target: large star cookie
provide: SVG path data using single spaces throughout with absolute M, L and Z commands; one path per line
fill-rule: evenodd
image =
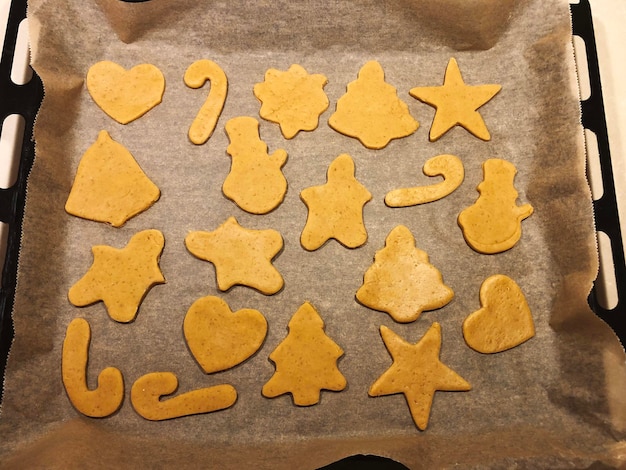
M 446 68 L 443 86 L 425 87 L 418 87 L 411 89 L 409 93 L 417 99 L 436 108 L 435 114 L 429 134 L 430 141 L 436 141 L 453 127 L 460 125 L 472 134 L 481 139 L 487 141 L 491 138 L 490 134 L 481 115 L 477 110 L 489 101 L 501 90 L 501 86 L 496 84 L 478 85 L 465 85 L 456 60 L 451 58 Z
M 134 235 L 123 249 L 102 245 L 92 247 L 94 260 L 92 265 L 84 276 L 69 289 L 68 298 L 72 304 L 80 307 L 89 305 L 102 300 L 110 317 L 116 321 L 126 323 L 132 321 L 136 317 L 139 306 L 151 287 L 166 282 L 159 267 L 159 258 L 164 246 L 164 236 L 157 230 L 145 230 Z
M 369 395 L 373 397 L 400 393 L 404 394 L 413 419 L 418 428 L 423 430 L 427 427 L 435 391 L 467 391 L 471 389 L 471 385 L 455 372 L 440 361 L 439 357 L 441 348 L 441 326 L 434 322 L 418 343 L 410 344 L 384 325 L 380 327 L 380 332 L 386 347 L 393 359 L 393 363 L 372 385 L 369 390 Z
M 377 61 L 368 61 L 360 70 L 356 80 L 348 84 L 346 93 L 337 101 L 336 110 L 331 116 L 328 122 L 330 127 L 345 135 L 356 138 L 366 147 L 372 149 L 380 149 L 386 146 L 391 140 L 408 136 L 415 132 L 419 126 L 418 122 L 410 115 L 407 104 L 398 97 L 396 88 L 386 82 L 382 67 Z
M 230 217 L 213 232 L 198 231 L 190 232 L 184 240 L 187 248 L 195 257 L 214 263 L 219 290 L 225 291 L 236 285 L 244 285 L 255 289 L 264 294 L 269 295 L 276 293 L 283 287 L 284 282 L 281 275 L 272 263 L 273 258 L 279 253 L 283 246 L 282 236 L 277 231 L 270 229 L 263 230 L 247 229 L 241 226 L 234 217 Z
M 309 74 L 301 65 L 293 64 L 286 72 L 270 68 L 265 75 L 265 81 L 254 86 L 254 94 L 261 102 L 260 116 L 268 121 L 278 123 L 285 139 L 292 139 L 300 130 L 311 131 L 318 127 L 319 117 L 329 106 L 329 101 L 323 90 L 328 81 L 324 75 L 318 74 Z
M 341 154 L 330 165 L 327 172 L 327 184 L 307 188 L 302 191 L 300 195 L 308 209 L 308 217 L 301 236 L 301 243 L 304 248 L 310 251 L 315 250 L 332 238 L 338 241 L 348 248 L 355 248 L 364 244 L 367 239 L 367 233 L 364 225 L 363 214 L 363 207 L 372 197 L 371 193 L 355 178 L 355 167 L 352 158 L 346 154 Z

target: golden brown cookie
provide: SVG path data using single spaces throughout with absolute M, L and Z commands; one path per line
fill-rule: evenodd
M 436 108 L 435 114 L 429 134 L 429 139 L 434 142 L 455 126 L 460 125 L 475 136 L 486 141 L 490 140 L 491 136 L 478 109 L 488 102 L 501 90 L 501 86 L 496 84 L 482 85 L 466 85 L 463 80 L 456 59 L 450 58 L 445 73 L 443 86 L 425 87 L 418 87 L 411 89 L 409 93 L 417 99 Z
M 426 161 L 423 171 L 426 176 L 441 176 L 445 179 L 438 183 L 426 186 L 398 189 L 388 192 L 385 198 L 385 203 L 390 207 L 405 207 L 432 202 L 445 197 L 450 194 L 460 186 L 464 178 L 464 169 L 462 161 L 456 156 L 448 154 L 442 154 L 434 157 Z
M 210 82 L 210 91 L 205 101 L 191 125 L 188 132 L 188 136 L 191 142 L 197 145 L 204 144 L 210 137 L 214 130 L 226 100 L 228 88 L 228 81 L 226 75 L 219 65 L 212 61 L 205 59 L 201 59 L 191 64 L 187 69 L 184 75 L 184 82 L 188 87 L 196 89 L 203 87 L 207 80 Z
M 275 365 L 276 369 L 274 374 L 267 383 L 263 386 L 262 393 L 265 397 L 272 398 L 288 393 L 292 395 L 294 404 L 300 406 L 310 406 L 318 403 L 320 398 L 321 390 L 342 391 L 348 383 L 337 367 L 337 361 L 343 354 L 343 350 L 324 332 L 324 322 L 315 309 L 309 302 L 304 302 L 289 321 L 289 332 L 287 336 L 270 355 L 270 359 Z
M 252 309 L 244 309 L 233 312 L 225 301 L 215 296 L 208 296 L 196 300 L 189 309 L 184 319 L 183 328 L 185 338 L 192 354 L 206 374 L 227 370 L 243 362 L 257 352 L 263 343 L 267 332 L 267 322 L 265 318 L 259 311 Z
M 89 389 L 87 382 L 87 370 L 91 337 L 91 330 L 88 322 L 81 318 L 75 318 L 68 326 L 63 344 L 62 357 L 62 378 L 65 389 L 71 403 L 79 412 L 89 417 L 100 418 L 109 416 L 117 411 L 121 407 L 124 397 L 124 383 L 122 373 L 116 367 L 108 367 L 99 372 L 96 389 Z
M 488 254 L 500 253 L 511 248 L 519 241 L 522 232 L 521 221 L 533 214 L 533 208 L 530 204 L 516 205 L 518 194 L 514 186 L 514 179 L 517 171 L 514 165 L 506 160 L 498 159 L 489 159 L 483 163 L 484 178 L 477 188 L 480 195 L 475 204 L 465 209 L 459 214 L 458 223 L 469 246 L 479 253 Z
M 165 283 L 159 264 L 160 256 L 164 247 L 164 238 L 161 232 L 157 230 L 145 230 L 134 235 L 126 246 L 121 249 L 103 245 L 93 246 L 92 251 L 94 260 L 92 265 L 84 276 L 69 289 L 68 298 L 73 305 L 80 307 L 87 306 L 99 301 L 103 301 L 110 317 L 117 322 L 127 323 L 134 320 L 140 305 L 148 291 L 155 285 Z
M 87 73 L 86 86 L 95 103 L 108 115 L 121 124 L 126 124 L 142 116 L 161 102 L 165 89 L 165 79 L 159 69 L 151 64 L 143 64 L 137 65 L 127 71 L 122 66 L 110 61 L 100 61 L 91 66 Z
M 455 372 L 440 361 L 441 339 L 441 327 L 435 321 L 417 344 L 410 344 L 384 325 L 380 327 L 380 332 L 385 345 L 393 360 L 391 365 L 372 385 L 369 390 L 369 395 L 373 397 L 402 393 L 405 397 L 413 419 L 417 427 L 421 430 L 427 429 L 435 391 L 467 391 L 471 390 L 471 385 Z
M 282 276 L 273 265 L 272 261 L 282 249 L 283 245 L 282 237 L 279 232 L 271 229 L 259 230 L 243 228 L 234 217 L 230 217 L 215 230 L 211 232 L 198 231 L 190 232 L 185 239 L 185 244 L 188 250 L 195 256 L 214 264 L 217 278 L 217 283 L 220 290 L 225 291 L 235 285 L 243 285 L 253 288 L 266 295 L 274 294 L 282 288 L 284 283 Z
M 420 125 L 410 114 L 407 104 L 398 97 L 396 88 L 385 82 L 384 72 L 381 65 L 375 61 L 368 61 L 360 70 L 356 80 L 348 84 L 346 93 L 337 101 L 336 110 L 331 116 L 328 122 L 331 128 L 347 136 L 356 138 L 366 147 L 372 149 L 380 149 L 386 146 L 391 140 L 408 136 L 415 132 Z
M 129 151 L 123 146 L 112 139 L 107 131 L 101 131 L 95 143 L 89 147 L 80 160 L 73 184 L 65 206 L 66 213 L 93 221 L 109 223 L 115 227 L 120 227 L 129 219 L 151 207 L 160 198 L 160 190 L 145 174 Z
M 241 209 L 254 214 L 266 214 L 280 205 L 284 199 L 287 189 L 287 182 L 281 170 L 287 159 L 287 152 L 281 149 L 276 150 L 273 154 L 269 155 L 267 145 L 259 138 L 259 121 L 250 117 L 236 117 L 226 123 L 225 129 L 230 141 L 227 151 L 232 160 L 230 172 L 225 179 L 222 188 L 224 195 L 235 202 Z
M 516 347 L 533 337 L 535 333 L 534 324 L 531 312 L 525 297 L 518 285 L 510 278 L 504 275 L 495 275 L 486 279 L 480 287 L 480 298 L 481 308 L 468 316 L 463 323 L 463 333 L 466 343 L 473 349 L 482 353 L 497 353 Z
M 299 131 L 311 131 L 317 128 L 319 121 L 319 116 L 329 107 L 329 101 L 323 90 L 328 81 L 324 75 L 318 74 L 310 74 L 301 66 L 293 63 L 286 72 L 275 69 L 269 69 L 265 74 L 264 82 L 254 85 L 254 93 L 261 103 L 260 116 L 264 119 L 279 124 L 283 136 L 287 139 L 291 139 L 296 136 Z
M 138 414 L 147 420 L 158 421 L 193 415 L 213 412 L 229 408 L 236 402 L 237 393 L 234 387 L 228 384 L 224 384 L 192 390 L 170 398 L 164 398 L 178 391 L 178 378 L 171 372 L 153 372 L 145 375 L 136 380 L 131 389 L 131 402 L 133 407 Z
M 428 254 L 415 246 L 415 239 L 407 227 L 401 225 L 394 228 L 387 237 L 384 248 L 376 252 L 373 263 L 365 273 L 363 283 L 356 293 L 357 300 L 367 307 L 388 313 L 395 321 L 402 323 L 415 321 L 423 311 L 437 309 L 446 305 L 453 298 L 454 293 L 443 281 L 441 273 L 430 263 Z
M 301 244 L 305 249 L 310 251 L 318 249 L 327 241 L 332 238 L 349 248 L 355 248 L 364 244 L 367 240 L 367 232 L 365 228 L 363 217 L 363 207 L 372 197 L 371 193 L 355 178 L 355 167 L 352 158 L 346 154 L 342 154 L 335 159 L 328 168 L 326 184 L 307 188 L 299 195 L 308 208 L 308 215 L 306 223 L 301 235 Z

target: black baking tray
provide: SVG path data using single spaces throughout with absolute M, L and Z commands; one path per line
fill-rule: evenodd
M 8 240 L 0 290 L 0 374 L 3 378 L 9 351 L 14 334 L 11 316 L 16 287 L 23 218 L 26 199 L 27 180 L 35 158 L 35 144 L 33 136 L 34 122 L 44 94 L 42 81 L 34 72 L 31 81 L 20 86 L 11 81 L 11 72 L 20 22 L 26 17 L 27 0 L 12 0 L 0 66 L 0 131 L 8 115 L 21 114 L 25 123 L 16 182 L 12 187 L 0 190 L 0 221 L 8 225 Z M 599 300 L 599 286 L 594 286 L 588 300 L 591 307 L 596 314 L 611 326 L 623 344 L 626 339 L 626 267 L 619 220 L 599 68 L 590 4 L 588 0 L 581 0 L 578 4 L 570 4 L 573 34 L 581 37 L 585 44 L 591 93 L 588 99 L 581 101 L 582 123 L 584 127 L 594 132 L 597 137 L 603 188 L 603 196 L 593 202 L 594 206 L 596 229 L 605 233 L 610 238 L 618 299 L 615 308 L 606 309 Z M 369 456 L 353 456 L 324 468 L 336 470 L 351 468 L 379 468 L 400 469 L 406 467 L 390 460 Z

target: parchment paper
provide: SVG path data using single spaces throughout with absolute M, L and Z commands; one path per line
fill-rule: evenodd
M 626 424 L 624 352 L 616 336 L 588 308 L 586 299 L 598 269 L 590 195 L 585 176 L 585 163 L 567 2 L 554 0 L 498 1 L 355 1 L 275 2 L 158 0 L 133 5 L 111 0 L 32 0 L 29 9 L 33 65 L 45 84 L 45 99 L 36 124 L 36 162 L 30 177 L 14 317 L 15 337 L 7 367 L 0 425 L 0 459 L 6 468 L 128 467 L 227 468 L 316 468 L 355 453 L 386 455 L 412 468 L 451 467 L 587 468 L 595 463 L 618 467 L 624 461 Z M 325 90 L 331 102 L 317 129 L 286 141 L 275 124 L 262 121 L 260 131 L 271 152 L 282 147 L 290 154 L 284 172 L 290 186 L 283 205 L 264 217 L 244 213 L 220 193 L 230 165 L 224 123 L 235 116 L 258 116 L 260 105 L 251 92 L 269 67 L 286 70 L 293 62 L 329 78 Z M 408 226 L 456 295 L 450 304 L 409 324 L 396 324 L 388 315 L 358 305 L 353 296 L 389 231 L 399 223 Z M 161 200 L 120 229 L 72 217 L 63 211 L 79 159 L 103 128 L 128 149 L 162 192 Z M 162 231 L 167 241 L 160 264 L 167 282 L 149 291 L 133 324 L 119 324 L 109 319 L 102 303 L 80 309 L 67 302 L 67 291 L 91 266 L 91 245 L 124 246 L 135 232 L 153 227 Z M 346 351 L 338 366 L 349 382 L 343 393 L 323 392 L 319 405 L 296 408 L 288 395 L 266 400 L 260 390 L 275 370 L 268 356 L 286 334 L 289 317 L 308 299 L 326 322 L 326 332 Z M 435 320 L 443 326 L 442 361 L 473 384 L 470 393 L 437 392 L 427 430 L 415 428 L 403 395 L 368 398 L 368 387 L 392 363 L 378 332 L 382 324 L 415 343 Z M 190 230 L 213 230 L 231 214 L 245 227 L 279 229 L 286 245 L 274 263 L 285 279 L 284 291 L 269 297 L 242 286 L 219 293 L 212 265 L 192 257 L 182 240 Z M 269 331 L 261 351 L 243 364 L 223 373 L 204 375 L 183 342 L 182 320 L 192 302 L 205 295 L 220 295 L 233 309 L 256 308 L 268 318 Z M 366 60 L 378 60 L 421 127 L 414 134 L 375 152 L 326 125 L 338 99 Z M 306 187 L 324 183 L 328 164 L 341 153 L 352 155 L 357 177 L 375 196 L 364 210 L 368 244 L 352 251 L 332 241 L 313 253 L 304 251 L 298 241 L 308 213 L 298 194 Z M 502 157 L 516 165 L 519 203 L 532 203 L 535 213 L 523 223 L 521 242 L 508 252 L 491 256 L 474 253 L 464 241 L 455 218 L 476 200 L 484 159 Z M 491 356 L 474 352 L 464 342 L 460 328 L 465 317 L 479 307 L 478 290 L 483 280 L 498 272 L 512 277 L 526 294 L 535 322 L 537 336 L 515 349 Z M 61 383 L 61 347 L 67 324 L 78 316 L 88 319 L 93 331 L 88 370 L 91 387 L 102 367 L 115 366 L 123 372 L 127 396 L 120 411 L 107 419 L 85 419 L 71 406 Z M 93 103 L 83 83 L 88 68 L 98 60 L 113 60 L 127 68 L 142 62 L 155 64 L 167 78 L 163 103 L 126 127 L 115 123 Z M 434 109 L 408 96 L 412 87 L 441 85 L 448 58 L 456 57 L 467 84 L 500 83 L 503 91 L 480 111 L 491 133 L 492 140 L 485 143 L 458 127 L 433 144 L 427 140 Z M 171 371 L 179 378 L 181 392 L 218 383 L 232 383 L 238 391 L 238 402 L 228 411 L 151 423 L 134 413 L 128 391 L 137 377 L 152 371 Z M 204 146 L 189 143 L 186 132 L 209 91 L 187 89 L 182 80 L 186 67 L 201 57 L 217 61 L 229 77 L 229 94 L 215 133 Z M 426 205 L 400 209 L 386 208 L 382 198 L 391 189 L 432 183 L 421 171 L 424 161 L 443 152 L 460 156 L 467 172 L 463 186 L 446 198 Z

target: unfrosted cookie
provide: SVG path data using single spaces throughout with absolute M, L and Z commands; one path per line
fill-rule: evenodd
M 486 141 L 490 140 L 491 136 L 478 109 L 488 102 L 501 90 L 501 86 L 496 84 L 478 85 L 466 85 L 463 80 L 456 59 L 450 58 L 445 73 L 443 86 L 425 87 L 418 87 L 411 89 L 409 93 L 417 99 L 436 108 L 435 114 L 429 134 L 429 139 L 434 142 L 455 126 L 460 125 L 476 137 Z
M 533 214 L 533 208 L 530 204 L 516 205 L 518 194 L 514 186 L 514 179 L 517 171 L 514 165 L 506 160 L 498 159 L 488 159 L 483 164 L 484 178 L 477 188 L 480 195 L 473 205 L 465 209 L 459 214 L 458 223 L 469 246 L 479 253 L 488 254 L 499 253 L 510 249 L 519 241 L 522 232 L 521 221 Z
M 199 414 L 214 412 L 228 408 L 235 404 L 237 397 L 237 393 L 234 387 L 228 384 L 222 384 L 188 391 L 173 397 L 167 398 L 178 390 L 178 380 L 175 374 L 168 372 L 153 372 L 145 375 L 137 379 L 131 389 L 131 402 L 133 407 L 138 414 L 147 420 L 158 421 Z
M 126 221 L 151 207 L 160 197 L 160 190 L 145 174 L 129 151 L 111 138 L 107 131 L 101 131 L 95 143 L 90 146 L 80 160 L 73 184 L 65 206 L 66 213 L 89 220 L 108 223 L 116 227 L 122 226 Z
M 284 198 L 287 190 L 287 182 L 281 170 L 287 159 L 287 151 L 280 149 L 276 150 L 273 154 L 269 155 L 267 145 L 259 138 L 259 121 L 250 117 L 236 117 L 226 123 L 225 129 L 230 141 L 227 151 L 232 160 L 230 172 L 225 179 L 222 188 L 224 195 L 235 202 L 241 209 L 254 214 L 266 214 L 280 205 Z
M 467 381 L 450 368 L 440 361 L 441 339 L 441 328 L 439 324 L 434 322 L 417 344 L 410 344 L 384 325 L 380 327 L 380 333 L 387 349 L 394 362 L 372 385 L 369 390 L 369 395 L 373 397 L 402 393 L 405 397 L 413 419 L 417 427 L 422 431 L 427 428 L 434 397 L 436 391 L 469 391 L 472 387 Z
M 405 207 L 432 202 L 445 197 L 457 189 L 463 181 L 464 177 L 464 169 L 462 161 L 456 156 L 448 154 L 444 154 L 433 157 L 426 162 L 422 170 L 426 176 L 442 176 L 444 180 L 435 184 L 424 186 L 398 189 L 388 192 L 385 198 L 385 203 L 390 207 Z
M 183 323 L 183 332 L 191 353 L 206 374 L 226 370 L 243 362 L 255 353 L 262 345 L 267 332 L 267 322 L 265 318 L 259 311 L 252 309 L 243 309 L 233 312 L 225 301 L 215 296 L 208 296 L 196 300 L 188 310 Z
M 283 246 L 282 236 L 276 230 L 270 229 L 261 230 L 247 229 L 241 226 L 234 217 L 230 217 L 213 232 L 198 231 L 190 232 L 185 239 L 185 246 L 195 257 L 214 263 L 219 290 L 225 291 L 235 285 L 242 285 L 251 287 L 266 295 L 270 295 L 279 291 L 283 286 L 284 282 L 281 275 L 272 263 L 273 258 L 279 253 Z
M 323 185 L 310 187 L 303 190 L 300 195 L 308 210 L 308 215 L 306 223 L 301 235 L 301 244 L 307 250 L 312 251 L 320 247 L 327 241 L 332 238 L 349 248 L 355 248 L 364 244 L 367 240 L 367 233 L 363 218 L 363 207 L 372 197 L 371 193 L 355 178 L 355 167 L 352 158 L 347 154 L 341 154 L 330 165 L 327 172 L 327 183 Z
M 343 355 L 343 351 L 324 331 L 324 322 L 315 309 L 309 302 L 304 302 L 292 317 L 288 325 L 289 331 L 287 336 L 270 355 L 270 359 L 274 363 L 276 368 L 275 372 L 268 382 L 263 386 L 262 393 L 265 397 L 272 398 L 288 393 L 292 395 L 294 404 L 300 406 L 309 406 L 319 403 L 321 390 L 342 391 L 348 383 L 337 367 L 337 360 Z
M 420 124 L 410 114 L 407 104 L 398 97 L 396 88 L 385 82 L 384 72 L 381 65 L 375 61 L 368 61 L 360 70 L 356 80 L 348 84 L 346 93 L 337 101 L 336 110 L 331 116 L 328 122 L 333 129 L 347 136 L 356 138 L 366 147 L 372 149 L 380 149 L 386 146 L 391 140 L 408 136 L 415 132 Z
M 87 368 L 89 356 L 89 349 L 91 338 L 91 330 L 88 322 L 81 318 L 75 318 L 68 326 L 63 344 L 62 355 L 62 378 L 65 389 L 71 403 L 79 412 L 87 416 L 97 418 L 106 417 L 114 413 L 121 407 L 124 396 L 124 383 L 122 373 L 116 367 L 108 367 L 99 372 L 96 389 L 89 389 L 87 383 Z
M 159 261 L 164 245 L 164 238 L 161 232 L 157 230 L 145 230 L 134 235 L 123 249 L 102 245 L 92 247 L 93 259 L 93 264 L 82 278 L 69 289 L 68 298 L 73 305 L 81 307 L 89 305 L 99 301 L 103 301 L 109 315 L 113 320 L 124 323 L 130 322 L 134 320 L 140 305 L 148 291 L 155 285 L 166 282 L 159 267 Z
M 388 313 L 395 321 L 402 323 L 415 321 L 423 311 L 441 308 L 451 301 L 454 295 L 453 291 L 444 283 L 441 273 L 430 263 L 428 254 L 415 246 L 415 239 L 407 227 L 401 225 L 394 228 L 386 238 L 385 247 L 376 252 L 373 263 L 365 273 L 363 283 L 356 293 L 357 301 L 370 308 Z
M 208 95 L 191 125 L 188 132 L 188 136 L 191 142 L 197 145 L 204 144 L 210 137 L 214 130 L 226 100 L 228 88 L 228 81 L 226 75 L 220 66 L 211 60 L 202 59 L 194 62 L 188 67 L 184 75 L 184 82 L 188 87 L 196 89 L 203 87 L 206 82 L 210 81 L 210 86 Z
M 495 275 L 486 279 L 480 287 L 480 300 L 481 308 L 468 316 L 463 323 L 463 333 L 466 343 L 473 349 L 482 353 L 496 353 L 508 350 L 521 344 L 533 337 L 535 333 L 534 324 L 531 312 L 525 297 L 518 285 L 510 278 L 504 275 Z
M 265 74 L 264 82 L 256 84 L 254 88 L 254 94 L 261 102 L 260 116 L 268 121 L 278 123 L 285 139 L 291 139 L 296 136 L 299 131 L 311 131 L 317 128 L 319 121 L 319 116 L 329 107 L 329 101 L 323 90 L 328 81 L 324 75 L 318 74 L 310 74 L 301 66 L 293 63 L 286 72 L 275 69 L 269 69 Z
M 111 61 L 100 61 L 91 66 L 87 73 L 86 86 L 95 103 L 108 115 L 121 124 L 126 124 L 142 116 L 161 102 L 165 89 L 165 80 L 163 75 L 157 67 L 151 64 L 139 64 L 128 70 Z

